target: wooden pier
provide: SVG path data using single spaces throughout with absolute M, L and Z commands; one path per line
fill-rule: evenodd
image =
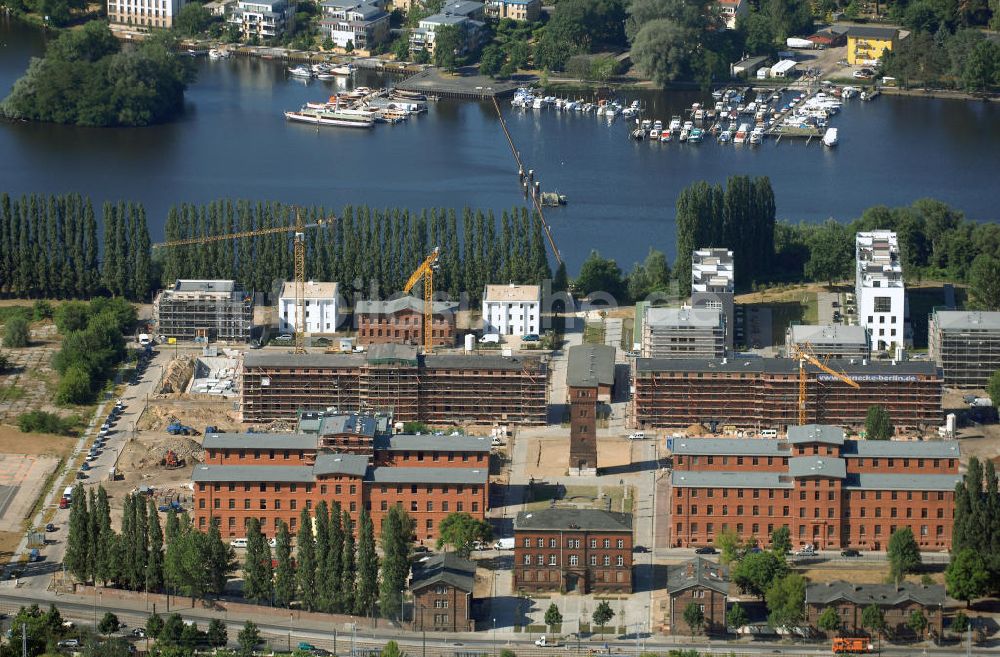
M 501 98 L 511 96 L 515 93 L 518 87 L 528 85 L 531 81 L 505 82 L 493 80 L 485 76 L 452 76 L 435 68 L 428 68 L 396 84 L 396 89 L 444 98 L 451 98 L 471 100 L 487 100 L 491 98 Z

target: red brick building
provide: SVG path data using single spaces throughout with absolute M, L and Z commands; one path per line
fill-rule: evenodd
M 723 634 L 727 631 L 726 624 L 727 602 L 730 581 L 728 568 L 708 559 L 696 557 L 691 560 L 668 568 L 666 588 L 669 598 L 667 633 L 676 635 Z M 690 628 L 684 619 L 684 612 L 688 605 L 692 603 L 698 605 L 703 615 L 704 623 L 700 628 Z
M 806 589 L 806 621 L 810 626 L 818 628 L 818 619 L 825 609 L 831 607 L 837 610 L 842 626 L 832 634 L 844 636 L 863 636 L 867 634 L 862 622 L 863 609 L 873 604 L 880 608 L 884 615 L 888 633 L 895 638 L 923 640 L 925 636 L 916 636 L 907 623 L 913 611 L 922 611 L 928 623 L 927 631 L 937 636 L 942 636 L 944 609 L 950 603 L 942 585 L 926 585 L 903 581 L 898 584 L 864 583 L 859 584 L 841 581 L 830 582 L 809 584 Z
M 594 509 L 549 508 L 530 512 L 520 512 L 514 520 L 515 553 L 514 557 L 513 590 L 530 592 L 549 591 L 607 592 L 632 593 L 632 558 L 633 536 L 631 515 Z
M 597 458 L 596 431 L 598 402 L 611 402 L 614 377 L 615 348 L 603 345 L 578 345 L 570 348 L 568 353 L 567 382 L 570 411 L 570 439 L 569 474 L 597 475 Z
M 921 550 L 949 550 L 954 513 L 953 494 L 959 480 L 959 443 L 952 441 L 848 441 L 839 427 L 809 425 L 790 428 L 786 440 L 701 438 L 674 439 L 673 446 L 674 469 L 671 475 L 670 541 L 675 546 L 711 545 L 719 531 L 731 528 L 745 538 L 754 537 L 765 542 L 776 527 L 789 526 L 793 545 L 811 544 L 819 549 L 856 548 L 885 551 L 890 535 L 899 528 L 910 527 Z
M 798 423 L 799 365 L 795 359 L 755 358 L 736 358 L 704 360 L 638 358 L 634 366 L 635 393 L 632 407 L 633 421 L 638 428 L 685 427 L 698 423 L 706 425 L 710 422 L 757 430 L 771 428 L 780 430 Z M 805 402 L 807 422 L 863 428 L 869 406 L 878 405 L 886 408 L 896 428 L 922 428 L 941 425 L 943 419 L 941 402 L 943 381 L 941 372 L 933 363 L 924 361 L 888 361 L 840 360 L 835 366 L 861 386 L 855 389 L 808 364 Z
M 451 512 L 464 511 L 483 520 L 488 503 L 489 442 L 483 438 L 464 436 L 443 436 L 377 435 L 368 454 L 334 452 L 323 446 L 321 437 L 308 433 L 282 434 L 251 433 L 247 434 L 205 434 L 205 462 L 194 467 L 194 526 L 205 530 L 213 518 L 218 518 L 224 538 L 245 537 L 245 526 L 251 516 L 259 519 L 263 532 L 272 537 L 281 519 L 295 532 L 302 509 L 312 509 L 323 499 L 331 506 L 335 501 L 356 520 L 362 507 L 370 512 L 376 532 L 380 533 L 381 521 L 390 505 L 401 505 L 414 518 L 416 538 L 420 543 L 436 540 L 440 521 Z
M 354 312 L 357 328 L 358 345 L 366 345 L 392 343 L 418 345 L 424 345 L 423 300 L 410 296 L 406 296 L 386 301 L 358 301 Z M 457 304 L 446 302 L 433 302 L 432 335 L 434 346 L 454 346 Z
M 464 632 L 475 631 L 475 623 L 471 616 L 476 568 L 474 563 L 453 553 L 442 553 L 425 557 L 414 564 L 409 587 L 413 596 L 413 609 L 411 629 L 415 631 L 431 631 Z

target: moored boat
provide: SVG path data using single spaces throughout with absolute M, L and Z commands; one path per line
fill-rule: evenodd
M 827 129 L 823 137 L 823 142 L 825 146 L 829 147 L 833 147 L 837 145 L 839 140 L 838 137 L 838 129 L 833 127 Z
M 284 111 L 285 118 L 290 121 L 322 126 L 362 128 L 369 128 L 373 127 L 375 120 L 371 113 L 355 110 L 317 109 L 304 107 L 298 111 Z

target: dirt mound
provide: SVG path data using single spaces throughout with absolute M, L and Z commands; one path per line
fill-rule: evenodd
M 702 424 L 691 424 L 685 431 L 689 436 L 693 436 L 704 435 L 709 433 L 708 429 Z
M 170 436 L 156 439 L 144 439 L 135 444 L 133 449 L 126 449 L 120 460 L 120 467 L 124 470 L 146 470 L 152 468 L 159 468 L 168 450 L 172 450 L 187 465 L 204 461 L 204 450 L 199 443 L 185 436 Z
M 139 423 L 139 429 L 145 431 L 164 431 L 168 425 L 175 420 L 202 431 L 209 425 L 218 427 L 220 431 L 240 431 L 239 412 L 233 409 L 233 402 L 215 398 L 208 400 L 193 399 L 187 395 L 175 395 L 170 398 L 151 399 L 149 404 Z
M 176 393 L 183 392 L 194 373 L 194 359 L 190 356 L 184 356 L 174 359 L 167 365 L 165 373 L 162 380 L 162 385 L 158 392 L 161 393 Z

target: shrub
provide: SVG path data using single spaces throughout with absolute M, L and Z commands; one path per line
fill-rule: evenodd
M 58 404 L 82 404 L 89 403 L 93 398 L 93 393 L 90 375 L 82 365 L 73 365 L 65 372 L 60 381 L 57 389 L 56 400 Z
M 5 324 L 4 335 L 4 345 L 10 348 L 22 348 L 28 346 L 30 336 L 28 320 L 24 315 L 18 314 L 9 318 Z
M 57 415 L 43 411 L 32 411 L 18 416 L 18 426 L 21 431 L 27 433 L 46 433 L 62 435 L 73 435 L 80 418 L 76 416 L 71 416 L 67 418 L 63 418 Z

